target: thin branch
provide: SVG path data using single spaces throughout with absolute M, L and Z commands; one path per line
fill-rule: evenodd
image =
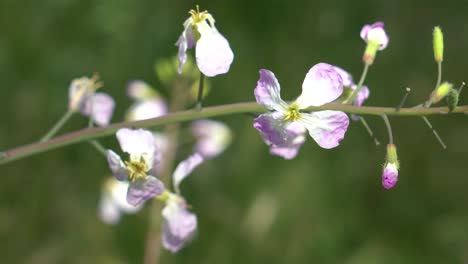
M 153 127 L 199 119 L 226 115 L 241 114 L 255 112 L 259 113 L 267 111 L 264 107 L 254 102 L 246 102 L 216 106 L 204 108 L 200 111 L 188 110 L 171 113 L 161 117 L 151 119 L 136 121 L 115 123 L 105 127 L 83 129 L 54 138 L 46 142 L 38 142 L 14 148 L 4 152 L 3 158 L 0 158 L 0 165 L 37 154 L 70 145 L 111 135 L 115 133 L 118 129 L 126 127 L 138 127 L 142 128 Z M 368 107 L 337 104 L 332 103 L 317 107 L 309 107 L 308 111 L 332 110 L 341 111 L 352 114 L 363 115 L 380 115 L 385 114 L 395 116 L 422 116 L 443 114 L 448 113 L 448 108 L 444 107 L 424 108 L 426 107 L 402 108 L 397 112 L 394 107 Z M 456 107 L 450 114 L 455 113 L 463 113 L 468 112 L 468 105 Z

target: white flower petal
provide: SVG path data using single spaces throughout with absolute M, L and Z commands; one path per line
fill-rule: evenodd
M 195 49 L 196 49 L 196 58 L 197 64 L 200 70 L 205 76 L 212 77 L 221 74 L 227 73 L 234 58 L 234 55 L 226 38 L 219 33 L 214 27 L 212 30 L 205 33 L 201 33 L 201 38 L 197 41 Z
M 228 126 L 221 122 L 210 120 L 204 119 L 206 120 L 199 120 L 192 122 L 191 127 L 192 134 L 197 138 L 197 142 L 195 146 L 195 151 L 201 154 L 205 158 L 213 158 L 217 156 L 225 150 L 232 141 L 232 133 Z
M 266 107 L 267 109 L 271 110 L 275 110 L 280 112 L 284 112 L 287 107 L 287 103 L 282 100 L 280 94 L 280 86 L 278 81 L 273 72 L 262 68 L 259 72 L 260 76 L 259 80 L 257 81 L 257 85 L 254 91 L 254 93 L 257 103 L 262 105 Z
M 114 176 L 120 181 L 125 181 L 129 178 L 129 173 L 125 165 L 119 155 L 114 152 L 111 150 L 107 150 L 107 159 L 109 167 L 111 170 Z
M 153 167 L 154 158 L 157 150 L 153 134 L 149 131 L 142 129 L 138 129 L 134 130 L 126 128 L 118 130 L 116 134 L 118 140 L 122 150 L 130 155 L 130 160 L 139 162 L 143 156 L 145 162 L 149 169 Z
M 199 153 L 194 153 L 186 159 L 180 162 L 174 171 L 173 175 L 172 176 L 174 187 L 178 190 L 179 190 L 179 186 L 182 181 L 197 167 L 202 163 L 204 159 L 203 158 Z

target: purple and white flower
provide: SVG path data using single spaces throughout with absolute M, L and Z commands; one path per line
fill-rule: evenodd
M 96 76 L 92 78 L 84 77 L 73 80 L 69 88 L 69 110 L 74 112 L 78 111 L 82 114 L 91 118 L 93 122 L 100 126 L 106 126 L 109 124 L 113 114 L 115 103 L 112 97 L 105 93 L 98 93 L 94 92 L 103 85 L 97 82 L 97 78 Z
M 367 43 L 373 42 L 377 44 L 378 46 L 378 50 L 382 50 L 386 48 L 389 42 L 389 38 L 384 29 L 384 23 L 379 21 L 371 25 L 368 24 L 363 27 L 360 33 L 361 38 Z
M 354 83 L 352 75 L 340 67 L 334 66 L 334 68 L 340 75 L 343 81 L 343 84 L 344 88 L 349 88 L 353 92 L 357 89 L 357 85 Z M 354 99 L 353 105 L 357 106 L 361 106 L 364 102 L 364 101 L 368 99 L 370 92 L 369 88 L 366 86 L 362 86 L 362 87 L 356 96 L 355 101 Z M 359 120 L 359 116 L 352 114 L 351 117 L 354 121 Z
M 211 14 L 206 11 L 200 12 L 197 5 L 197 10 L 191 10 L 190 12 L 191 16 L 184 23 L 184 30 L 176 43 L 179 49 L 178 53 L 179 61 L 179 74 L 182 73 L 183 66 L 187 59 L 186 50 L 195 46 L 196 60 L 198 67 L 203 74 L 209 77 L 212 77 L 221 74 L 227 73 L 233 60 L 234 55 L 226 38 L 219 32 L 215 26 L 215 21 Z
M 334 66 L 324 63 L 319 63 L 312 67 L 307 74 L 302 86 L 302 93 L 294 102 L 289 104 L 282 100 L 280 96 L 280 86 L 274 74 L 268 70 L 260 69 L 260 77 L 254 92 L 257 102 L 272 111 L 261 115 L 254 120 L 254 127 L 261 133 L 265 143 L 269 145 L 271 153 L 282 157 L 286 159 L 291 159 L 295 157 L 300 147 L 305 140 L 304 132 L 308 131 L 309 135 L 315 140 L 320 147 L 328 149 L 337 147 L 344 136 L 349 124 L 348 116 L 344 113 L 340 111 L 320 111 L 308 113 L 300 112 L 311 106 L 320 106 L 333 101 L 339 97 L 343 91 L 343 81 L 339 73 L 335 70 Z
M 116 224 L 120 219 L 122 213 L 133 214 L 139 211 L 142 207 L 142 205 L 134 206 L 128 203 L 126 197 L 129 184 L 128 182 L 117 181 L 114 177 L 110 177 L 112 178 L 108 178 L 104 184 L 103 190 L 101 198 L 99 205 L 99 216 L 102 221 L 108 224 Z
M 147 200 L 163 193 L 165 189 L 163 183 L 155 177 L 149 174 L 154 164 L 157 160 L 158 152 L 153 134 L 149 131 L 141 129 L 133 130 L 124 128 L 117 131 L 116 135 L 122 150 L 129 154 L 129 160 L 124 163 L 120 157 L 116 153 L 111 150 L 107 150 L 107 157 L 109 166 L 115 177 L 120 181 L 129 181 L 130 183 L 127 192 L 127 202 L 134 206 L 140 205 Z
M 179 195 L 180 191 L 179 185 L 191 172 L 203 162 L 203 158 L 200 154 L 196 153 L 187 158 L 187 159 L 179 163 L 172 176 L 173 184 L 175 189 L 178 194 L 170 193 L 166 201 L 166 205 L 163 210 L 162 213 L 164 221 L 163 224 L 163 229 L 162 238 L 163 246 L 168 250 L 174 253 L 178 251 L 188 243 L 191 241 L 197 229 L 197 219 L 196 215 L 188 210 L 187 205 L 184 198 Z

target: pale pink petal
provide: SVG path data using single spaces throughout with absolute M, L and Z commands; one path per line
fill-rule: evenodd
M 228 126 L 221 122 L 210 120 L 205 119 L 203 120 L 199 120 L 192 122 L 191 127 L 191 133 L 195 136 L 197 141 L 195 145 L 195 151 L 201 154 L 205 158 L 214 158 L 220 154 L 228 147 L 232 140 L 232 133 Z
M 398 180 L 398 170 L 396 165 L 392 163 L 388 163 L 385 167 L 382 176 L 382 184 L 385 189 L 389 189 L 393 188 L 396 184 Z
M 114 176 L 120 181 L 125 181 L 129 178 L 129 173 L 125 165 L 121 159 L 121 157 L 111 150 L 107 150 L 107 159 L 109 167 L 111 170 Z
M 154 138 L 152 132 L 142 129 L 138 129 L 134 130 L 126 128 L 118 130 L 116 134 L 118 140 L 121 147 L 123 151 L 129 154 L 131 161 L 135 161 L 140 162 L 142 157 L 150 169 L 153 165 L 155 155 L 157 150 Z
M 333 66 L 333 67 L 337 72 L 340 76 L 343 82 L 343 86 L 346 87 L 350 87 L 354 85 L 354 83 L 352 75 L 343 69 L 337 66 Z
M 83 115 L 90 116 L 95 123 L 100 126 L 106 126 L 109 124 L 113 114 L 115 103 L 112 97 L 104 93 L 95 93 L 87 98 L 82 107 L 80 111 Z
M 179 186 L 182 181 L 197 167 L 204 161 L 203 157 L 198 153 L 194 153 L 186 159 L 180 162 L 177 167 L 176 167 L 172 176 L 173 182 L 173 184 L 176 190 L 179 190 Z
M 299 122 L 304 125 L 308 131 L 310 135 L 317 143 L 321 147 L 327 149 L 333 148 L 338 146 L 340 141 L 343 139 L 349 124 L 349 119 L 347 115 L 343 112 L 337 111 L 323 111 L 313 112 L 309 114 L 303 113 Z
M 181 35 L 177 41 L 175 45 L 178 46 L 178 56 L 179 62 L 178 73 L 181 74 L 183 69 L 183 67 L 187 60 L 187 56 L 186 53 L 187 49 L 191 48 L 193 47 L 195 43 L 195 39 L 192 28 L 191 21 L 191 17 L 184 22 L 184 30 Z
M 302 85 L 302 93 L 296 101 L 300 108 L 300 109 L 304 109 L 310 106 L 320 106 L 333 101 L 341 95 L 343 91 L 343 82 L 340 75 L 331 64 L 319 63 L 312 67 L 307 74 Z
M 195 214 L 189 211 L 177 203 L 173 202 L 169 202 L 164 208 L 162 212 L 164 222 L 163 226 L 162 241 L 164 248 L 174 253 L 178 251 L 191 241 L 197 229 L 197 218 Z
M 147 176 L 143 179 L 136 179 L 134 182 L 130 183 L 127 193 L 127 202 L 134 206 L 138 206 L 142 204 L 146 201 L 158 195 L 160 195 L 165 191 L 164 185 L 161 181 L 156 178 L 152 176 Z
M 274 110 L 282 112 L 287 108 L 287 104 L 281 99 L 280 92 L 280 86 L 278 81 L 273 72 L 262 68 L 259 72 L 260 76 L 259 80 L 257 81 L 257 85 L 254 91 L 254 93 L 257 103 L 262 105 L 266 107 L 266 108 L 270 110 Z
M 372 41 L 377 42 L 379 45 L 379 50 L 382 50 L 386 48 L 389 42 L 389 38 L 385 31 L 383 22 L 377 22 L 371 25 L 365 25 L 362 29 L 360 35 L 363 40 L 367 42 Z
M 165 115 L 168 111 L 166 102 L 160 97 L 155 97 L 154 99 L 150 99 L 142 101 L 138 101 L 131 106 L 126 115 L 126 120 L 141 120 L 159 117 Z

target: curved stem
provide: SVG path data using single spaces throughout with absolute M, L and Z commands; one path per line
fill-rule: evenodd
M 118 129 L 126 127 L 138 127 L 142 128 L 159 126 L 199 119 L 226 115 L 264 112 L 266 111 L 264 107 L 254 102 L 244 102 L 203 108 L 201 111 L 188 110 L 171 113 L 161 117 L 151 119 L 136 121 L 115 123 L 105 127 L 83 129 L 54 138 L 46 142 L 39 142 L 14 148 L 3 152 L 3 158 L 0 157 L 0 164 L 4 164 L 44 152 L 74 144 L 111 135 L 115 133 Z M 356 106 L 341 104 L 331 104 L 315 107 L 309 107 L 308 111 L 332 110 L 341 111 L 352 114 L 365 115 L 380 115 L 385 114 L 389 116 L 422 116 L 442 114 L 447 114 L 449 111 L 447 107 L 440 107 L 428 108 L 422 107 L 406 108 L 402 108 L 397 112 L 394 107 L 370 107 Z M 450 114 L 455 113 L 463 113 L 468 112 L 468 105 L 456 107 Z
M 40 139 L 41 142 L 45 142 L 49 140 L 51 138 L 58 132 L 74 113 L 73 111 L 68 110 L 57 122 L 48 132 L 47 134 Z
M 393 144 L 393 135 L 391 125 L 387 115 L 385 114 L 383 114 L 381 115 L 383 119 L 387 129 L 388 135 L 389 141 L 388 139 L 388 144 Z
M 370 64 L 369 63 L 365 63 L 364 68 L 359 81 L 356 88 L 353 92 L 351 96 L 344 102 L 353 104 L 358 94 L 363 87 L 364 82 L 366 78 L 368 70 L 370 66 Z

